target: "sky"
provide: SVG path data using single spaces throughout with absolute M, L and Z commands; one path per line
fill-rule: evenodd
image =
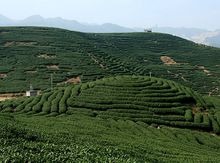
M 57 17 L 61 17 L 65 19 L 74 20 L 85 23 L 96 24 L 111 23 L 121 25 L 127 27 L 141 27 L 148 28 L 157 26 L 184 27 L 190 27 L 207 29 L 209 30 L 220 29 L 220 0 L 0 0 L 0 14 L 13 19 L 19 20 L 34 15 L 40 15 L 46 18 Z

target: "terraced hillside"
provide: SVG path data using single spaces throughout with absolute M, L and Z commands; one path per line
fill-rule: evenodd
M 199 45 L 177 37 L 165 34 L 153 33 L 95 34 L 89 34 L 51 28 L 29 27 L 6 27 L 0 29 L 0 92 L 22 92 L 28 89 L 30 83 L 33 84 L 34 88 L 43 90 L 50 87 L 50 75 L 53 74 L 54 84 L 63 83 L 73 80 L 77 77 L 83 82 L 95 80 L 104 77 L 123 74 L 148 75 L 150 71 L 154 77 L 164 78 L 173 80 L 193 88 L 204 94 L 215 95 L 219 95 L 220 75 L 220 49 Z
M 59 88 L 51 92 L 47 92 L 37 97 L 25 98 L 27 97 L 0 103 L 0 107 L 3 112 L 25 113 L 31 115 L 37 115 L 56 116 L 64 113 L 69 114 L 79 113 L 95 117 L 107 119 L 109 118 L 117 120 L 131 120 L 135 122 L 140 121 L 148 124 L 163 125 L 184 128 L 197 129 L 205 131 L 213 131 L 216 133 L 220 133 L 220 118 L 218 110 L 214 106 L 213 104 L 204 100 L 202 96 L 188 88 L 176 83 L 176 82 L 158 78 L 142 76 L 131 76 L 117 76 L 103 79 L 78 85 Z
M 0 132 L 0 160 L 3 162 L 125 162 L 129 163 L 138 162 L 168 162 L 219 162 L 220 144 L 220 140 L 218 136 L 209 133 L 196 131 L 185 129 L 172 128 L 161 125 L 159 129 L 142 122 L 135 122 L 128 120 L 101 119 L 96 117 L 84 116 L 78 113 L 67 116 L 48 117 L 40 116 L 26 116 L 23 114 L 12 116 L 0 115 L 0 121 L 1 125 Z

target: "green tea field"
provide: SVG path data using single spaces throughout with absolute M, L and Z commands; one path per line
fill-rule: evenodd
M 129 163 L 138 162 L 162 162 L 219 162 L 220 158 L 220 89 L 220 49 L 194 43 L 175 36 L 158 33 L 111 33 L 105 34 L 73 32 L 61 29 L 40 27 L 0 27 L 0 34 L 0 162 L 125 162 Z M 36 96 L 28 97 L 24 96 L 30 85 L 40 93 Z
M 206 99 L 191 89 L 175 82 L 159 78 L 140 76 L 127 76 L 117 76 L 77 85 L 57 88 L 52 91 L 46 92 L 36 97 L 23 97 L 16 100 L 10 100 L 0 103 L 1 112 L 0 116 L 1 126 L 0 138 L 1 144 L 1 154 L 0 159 L 6 161 L 12 161 L 25 162 L 30 161 L 43 162 L 48 161 L 61 162 L 74 160 L 78 162 L 194 162 L 207 161 L 216 162 L 219 160 L 220 144 L 220 139 L 218 135 L 220 132 L 220 110 L 217 105 L 214 105 L 210 99 Z
M 170 79 L 178 82 L 197 90 L 201 93 L 208 95 L 219 95 L 220 75 L 220 49 L 197 44 L 171 35 L 156 33 L 139 33 L 105 34 L 89 34 L 70 31 L 52 28 L 34 27 L 0 27 L 0 92 L 4 93 L 13 92 L 22 92 L 28 89 L 30 82 L 35 89 L 44 90 L 50 88 L 50 76 L 53 75 L 54 81 L 54 85 L 67 82 L 67 81 L 78 77 L 82 82 L 93 81 L 107 76 L 124 74 L 148 76 L 151 73 L 155 77 Z

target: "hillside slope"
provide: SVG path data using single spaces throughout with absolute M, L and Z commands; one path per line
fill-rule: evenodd
M 101 119 L 88 116 L 84 116 L 81 114 L 74 114 L 70 116 L 49 117 L 37 116 L 28 116 L 20 115 L 7 117 L 6 115 L 0 115 L 0 121 L 1 125 L 0 132 L 0 147 L 1 151 L 0 160 L 11 162 L 44 162 L 126 162 L 130 163 L 137 162 L 185 162 L 218 162 L 220 159 L 220 141 L 219 137 L 205 132 L 194 131 L 187 129 L 180 129 L 161 126 L 159 129 L 141 122 L 135 122 L 128 120 Z
M 220 49 L 208 47 L 202 45 L 198 45 L 180 38 L 165 34 L 153 33 L 94 34 L 89 34 L 51 28 L 31 27 L 6 27 L 0 29 L 0 86 L 0 92 L 19 92 L 27 90 L 30 83 L 37 89 L 46 89 L 50 87 L 50 75 L 53 74 L 54 84 L 61 83 L 66 81 L 71 78 L 80 77 L 82 82 L 86 82 L 108 76 L 119 74 L 125 74 L 148 75 L 151 71 L 153 76 L 169 79 L 183 83 L 188 86 L 205 94 L 214 94 L 219 95 L 220 59 Z M 168 57 L 174 61 L 171 65 L 161 60 L 161 57 Z
M 144 122 L 148 124 L 164 125 L 183 128 L 197 129 L 207 131 L 213 131 L 216 133 L 220 133 L 220 117 L 218 112 L 212 103 L 206 101 L 197 93 L 186 87 L 171 81 L 157 78 L 152 78 L 141 76 L 115 76 L 117 77 L 105 78 L 93 82 L 85 83 L 80 85 L 64 87 L 65 88 L 59 88 L 51 92 L 47 92 L 37 97 L 25 98 L 18 98 L 17 100 L 13 100 L 0 103 L 0 110 L 3 112 L 21 113 L 31 115 L 38 115 L 55 116 L 66 113 L 67 114 L 72 114 L 79 113 L 88 115 L 93 117 L 97 117 L 106 119 L 111 118 L 116 120 L 121 119 L 125 120 L 140 121 Z
M 220 140 L 218 135 L 220 132 L 220 110 L 214 106 L 197 93 L 189 88 L 172 81 L 159 78 L 140 76 L 134 76 L 122 75 L 103 79 L 78 85 L 56 88 L 52 91 L 44 93 L 36 97 L 23 97 L 16 100 L 11 100 L 0 103 L 0 148 L 1 150 L 0 161 L 19 162 L 107 162 L 199 162 L 218 162 L 220 149 Z

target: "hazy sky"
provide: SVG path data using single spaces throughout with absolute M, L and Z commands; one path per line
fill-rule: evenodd
M 150 27 L 158 25 L 159 26 L 186 27 L 193 27 L 211 29 L 220 29 L 220 0 L 0 0 L 0 14 L 13 19 L 22 19 L 32 15 L 40 15 L 47 18 L 50 17 L 60 17 L 81 22 L 93 23 L 100 24 L 109 22 L 129 27 Z

